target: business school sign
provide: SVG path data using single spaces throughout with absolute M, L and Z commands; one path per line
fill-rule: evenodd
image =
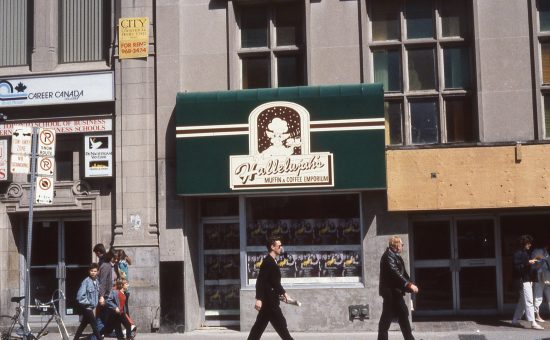
M 330 187 L 334 185 L 333 162 L 333 154 L 326 152 L 311 153 L 309 139 L 309 113 L 304 107 L 292 102 L 277 101 L 263 104 L 254 109 L 249 116 L 249 155 L 236 155 L 230 156 L 230 186 L 232 190 L 311 187 Z
M 13 107 L 39 105 L 52 105 L 112 101 L 114 100 L 114 84 L 112 72 L 68 75 L 31 77 L 27 78 L 16 78 L 4 79 L 0 78 L 0 107 Z
M 112 131 L 112 119 L 108 118 L 93 118 L 91 119 L 74 119 L 52 120 L 44 120 L 22 121 L 21 120 L 0 124 L 0 136 L 11 136 L 15 129 L 23 127 L 33 128 L 34 127 L 53 129 L 56 134 L 88 133 L 97 132 Z

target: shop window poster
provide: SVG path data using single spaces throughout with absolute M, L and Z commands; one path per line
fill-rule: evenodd
M 259 220 L 248 223 L 247 230 L 247 246 L 264 246 L 269 237 L 275 235 L 281 238 L 281 242 L 285 245 L 347 245 L 360 244 L 361 233 L 359 219 L 357 218 L 330 218 L 326 219 L 292 219 L 270 220 Z
M 227 254 L 225 255 L 205 255 L 204 260 L 205 258 L 204 265 L 205 267 L 204 276 L 206 280 L 239 280 L 239 254 Z
M 276 258 L 276 262 L 280 269 L 283 283 L 307 283 L 340 282 L 359 282 L 362 273 L 362 269 L 360 251 L 316 251 L 312 252 L 298 251 L 290 251 L 282 254 Z M 265 253 L 249 253 L 247 258 L 248 274 L 249 283 L 253 284 L 257 278 Z
M 239 297 L 240 285 L 236 285 L 218 286 L 219 285 L 211 286 L 205 285 L 204 295 L 205 307 L 208 310 L 232 310 L 239 309 Z
M 203 230 L 203 242 L 205 250 L 224 249 L 239 249 L 239 224 L 205 224 Z

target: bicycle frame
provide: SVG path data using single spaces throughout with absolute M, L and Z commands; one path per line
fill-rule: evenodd
M 37 333 L 32 332 L 29 326 L 24 327 L 21 318 L 23 314 L 23 309 L 21 306 L 21 298 L 12 301 L 19 304 L 16 308 L 16 313 L 12 316 L 7 316 L 12 319 L 11 325 L 7 329 L 6 334 L 1 334 L 3 338 L 5 335 L 6 339 L 19 339 L 36 340 L 48 334 L 48 327 L 53 319 L 55 320 L 59 331 L 60 337 L 64 340 L 70 340 L 69 336 L 64 323 L 58 311 L 56 304 L 60 300 L 64 299 L 64 295 L 62 291 L 56 290 L 52 296 L 52 298 L 49 302 L 43 303 L 37 300 L 35 305 L 24 306 L 30 310 L 32 308 L 44 311 L 49 309 L 53 309 L 53 313 L 49 317 L 47 321 Z M 59 293 L 59 298 L 55 299 L 53 298 L 58 291 Z

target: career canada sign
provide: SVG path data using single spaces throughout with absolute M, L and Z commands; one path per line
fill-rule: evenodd
M 311 187 L 334 187 L 333 155 L 327 152 L 311 153 L 309 138 L 309 112 L 303 107 L 295 103 L 287 102 L 271 102 L 259 106 L 253 110 L 249 117 L 249 147 L 250 155 L 236 155 L 230 156 L 230 187 L 234 190 Z

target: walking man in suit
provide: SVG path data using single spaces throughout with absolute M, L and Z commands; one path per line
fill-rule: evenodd
M 378 340 L 387 340 L 389 327 L 393 318 L 397 317 L 403 336 L 405 340 L 414 340 L 408 316 L 409 316 L 408 308 L 404 300 L 405 292 L 418 293 L 418 287 L 410 281 L 410 278 L 404 266 L 404 262 L 400 255 L 403 249 L 403 243 L 400 237 L 396 236 L 392 236 L 389 240 L 389 246 L 381 257 L 380 266 L 380 271 L 379 294 L 383 299 L 383 306 L 378 328 Z
M 281 284 L 281 273 L 276 261 L 277 256 L 283 252 L 283 248 L 279 237 L 270 237 L 267 242 L 266 246 L 269 253 L 262 262 L 256 284 L 256 299 L 255 308 L 258 312 L 257 318 L 248 336 L 248 340 L 259 340 L 270 321 L 275 330 L 283 340 L 293 340 L 287 328 L 287 322 L 281 311 L 279 304 L 281 299 L 286 302 L 289 298 Z

